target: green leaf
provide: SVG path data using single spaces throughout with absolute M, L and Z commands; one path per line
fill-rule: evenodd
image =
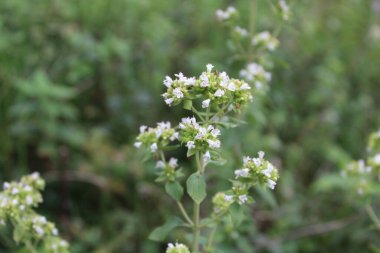
M 176 227 L 182 224 L 183 222 L 182 220 L 177 217 L 174 217 L 169 220 L 163 225 L 154 229 L 150 234 L 149 237 L 150 240 L 157 241 L 164 241 L 168 234 Z
M 166 191 L 171 197 L 177 201 L 180 201 L 183 195 L 184 190 L 180 183 L 176 181 L 174 182 L 167 182 L 165 185 L 165 189 Z
M 187 157 L 191 157 L 191 156 L 195 155 L 196 151 L 194 148 L 192 149 L 188 149 L 187 153 Z
M 204 177 L 200 174 L 198 173 L 194 173 L 188 178 L 187 183 L 187 191 L 191 198 L 198 204 L 199 204 L 205 199 L 206 195 L 206 185 Z
M 187 110 L 191 110 L 192 108 L 192 100 L 185 100 L 184 103 L 183 108 Z

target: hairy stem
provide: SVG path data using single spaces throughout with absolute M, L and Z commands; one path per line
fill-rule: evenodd
M 194 202 L 193 213 L 193 238 L 192 251 L 193 253 L 197 253 L 199 250 L 199 243 L 200 229 L 201 229 L 199 225 L 200 211 L 200 204 Z M 195 155 L 196 159 L 197 171 L 200 173 L 202 173 L 203 167 L 202 169 L 203 166 L 200 160 L 200 151 L 197 151 Z
M 216 223 L 215 225 L 212 229 L 210 233 L 209 239 L 207 245 L 208 250 L 211 252 L 212 252 L 212 248 L 214 240 L 215 234 L 217 230 L 217 226 L 218 226 Z
M 380 231 L 380 220 L 377 216 L 375 212 L 370 204 L 369 203 L 366 207 L 366 209 L 367 213 L 375 225 L 378 230 Z
M 190 218 L 186 211 L 181 202 L 177 201 L 177 204 L 182 214 L 188 223 L 193 226 L 194 225 L 192 220 Z

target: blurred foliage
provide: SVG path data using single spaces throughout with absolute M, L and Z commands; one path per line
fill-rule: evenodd
M 187 74 L 199 73 L 208 62 L 236 77 L 242 66 L 231 61 L 230 36 L 215 20 L 215 10 L 234 4 L 241 12 L 243 23 L 249 20 L 249 1 L 194 1 L 105 0 L 81 1 L 38 0 L 32 1 L 2 0 L 0 7 L 0 180 L 12 180 L 29 171 L 39 170 L 48 181 L 41 212 L 56 222 L 63 234 L 71 243 L 73 252 L 163 252 L 165 246 L 147 240 L 150 231 L 172 215 L 167 207 L 176 205 L 165 195 L 162 187 L 153 183 L 155 165 L 145 166 L 131 144 L 140 124 L 152 125 L 159 119 L 171 120 L 187 113 L 180 110 L 170 112 L 158 94 L 163 93 L 162 81 L 165 75 L 183 71 Z M 268 99 L 258 99 L 246 112 L 249 125 L 230 130 L 224 141 L 226 147 L 223 153 L 229 162 L 222 168 L 218 167 L 210 174 L 210 178 L 231 176 L 241 154 L 250 155 L 263 148 L 281 169 L 281 179 L 275 194 L 257 191 L 260 200 L 239 234 L 226 227 L 229 233 L 220 252 L 371 252 L 378 239 L 364 210 L 354 199 L 338 190 L 326 191 L 332 178 L 330 174 L 339 171 L 348 161 L 362 157 L 365 151 L 366 135 L 380 127 L 380 0 L 295 0 L 289 2 L 293 12 L 292 21 L 282 29 L 280 49 L 274 54 L 275 66 Z M 273 28 L 276 23 L 266 1 L 258 1 L 257 31 Z M 0 233 L 0 252 L 15 252 L 5 234 Z M 214 183 L 209 192 L 215 192 L 227 186 Z M 182 163 L 188 163 L 184 153 L 178 153 Z M 172 239 L 182 238 L 178 232 Z

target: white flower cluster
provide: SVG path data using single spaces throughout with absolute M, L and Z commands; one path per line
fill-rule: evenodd
M 169 76 L 163 81 L 168 90 L 162 95 L 165 99 L 166 104 L 170 106 L 178 104 L 185 99 L 190 100 L 197 98 L 202 98 L 202 108 L 208 108 L 211 104 L 218 105 L 226 103 L 231 103 L 238 107 L 252 100 L 251 87 L 243 81 L 230 78 L 226 72 L 216 73 L 218 72 L 211 72 L 214 66 L 208 63 L 206 67 L 207 70 L 200 75 L 197 79 L 193 77 L 189 78 L 185 77 L 182 73 L 175 75 L 177 78 L 173 80 Z
M 257 158 L 243 157 L 243 168 L 241 169 L 235 170 L 235 179 L 242 180 L 248 179 L 249 180 L 257 180 L 261 184 L 268 186 L 271 190 L 275 188 L 278 177 L 278 172 L 276 168 L 268 161 L 264 159 L 265 152 L 260 151 Z
M 221 133 L 219 129 L 215 128 L 212 125 L 204 126 L 199 125 L 194 117 L 188 117 L 181 120 L 183 121 L 179 124 L 180 132 L 180 140 L 182 143 L 186 143 L 186 146 L 189 150 L 196 149 L 200 150 L 205 153 L 204 159 L 206 163 L 210 158 L 210 154 L 208 149 L 220 149 L 221 143 L 218 137 Z
M 216 16 L 219 21 L 226 21 L 230 19 L 238 14 L 237 10 L 232 6 L 230 6 L 224 11 L 220 9 L 219 8 L 216 12 Z
M 246 29 L 239 26 L 235 26 L 233 31 L 241 37 L 244 37 L 248 36 L 248 31 Z
M 5 216 L 5 214 L 12 215 L 17 214 L 37 205 L 42 202 L 42 196 L 38 190 L 42 190 L 44 187 L 44 182 L 40 177 L 38 173 L 34 173 L 29 176 L 23 178 L 20 183 L 12 182 L 11 183 L 5 182 L 3 185 L 3 192 L 0 193 L 0 216 Z
M 167 76 L 163 82 L 167 89 L 167 91 L 163 94 L 162 95 L 165 99 L 165 103 L 169 105 L 176 104 L 180 102 L 187 94 L 188 96 L 188 87 L 194 85 L 196 80 L 194 76 L 189 78 L 186 77 L 181 73 L 177 74 L 175 74 L 176 79 L 173 80 L 171 77 Z
M 149 128 L 144 125 L 140 127 L 140 133 L 137 138 L 137 140 L 134 144 L 135 148 L 139 148 L 143 145 L 149 148 L 151 152 L 155 153 L 158 149 L 166 146 L 172 141 L 178 140 L 180 134 L 174 130 L 171 126 L 170 122 L 158 122 L 156 128 Z
M 24 177 L 18 182 L 5 182 L 3 185 L 3 190 L 0 194 L 0 224 L 4 225 L 6 220 L 12 222 L 14 229 L 14 234 L 17 234 L 21 243 L 26 243 L 30 240 L 40 240 L 40 246 L 45 250 L 42 252 L 53 253 L 68 253 L 68 243 L 60 238 L 58 235 L 58 231 L 53 223 L 49 222 L 45 217 L 34 212 L 33 208 L 43 201 L 40 191 L 44 188 L 45 184 L 44 180 L 40 177 L 38 173 L 34 173 Z
M 241 70 L 240 72 L 240 76 L 246 80 L 253 83 L 255 85 L 256 89 L 260 90 L 263 86 L 263 85 L 271 80 L 271 74 L 265 70 L 262 66 L 256 63 L 248 63 L 245 69 Z
M 190 252 L 187 246 L 183 244 L 179 243 L 172 244 L 174 243 L 169 243 L 167 248 L 166 253 L 190 253 Z
M 278 4 L 280 11 L 281 17 L 282 15 L 283 20 L 289 20 L 290 13 L 290 9 L 288 5 L 285 0 L 278 0 Z
M 254 36 L 252 40 L 252 44 L 255 46 L 261 46 L 271 51 L 273 51 L 278 47 L 279 43 L 280 42 L 267 31 L 264 31 Z

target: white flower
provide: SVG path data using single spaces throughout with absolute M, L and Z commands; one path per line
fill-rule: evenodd
M 207 71 L 208 72 L 210 73 L 214 67 L 212 64 L 208 64 L 206 65 Z
M 8 189 L 10 186 L 10 184 L 8 182 L 4 182 L 3 187 L 4 190 Z
M 243 164 L 246 165 L 247 165 L 248 162 L 252 160 L 251 159 L 249 156 L 244 156 L 243 159 Z
M 44 231 L 40 226 L 36 226 L 35 224 L 34 228 L 35 232 L 40 236 L 43 236 L 45 232 Z
M 171 243 L 169 243 L 167 248 L 166 253 L 190 253 L 190 252 L 188 248 L 188 247 L 183 244 L 179 243 L 175 243 L 175 245 Z
M 206 152 L 203 157 L 204 162 L 206 163 L 210 161 L 211 160 L 211 156 L 209 151 L 206 151 Z
M 373 159 L 373 160 L 376 165 L 380 165 L 380 153 L 378 154 L 376 154 Z
M 186 145 L 186 147 L 190 150 L 194 148 L 195 148 L 194 141 L 188 141 Z
M 221 72 L 219 75 L 220 78 L 222 79 L 219 85 L 224 88 L 227 88 L 227 85 L 229 81 L 229 77 L 226 72 Z
M 365 165 L 364 160 L 359 160 L 358 163 L 358 171 L 359 173 L 363 173 L 365 170 Z
M 176 168 L 178 165 L 178 159 L 174 158 L 170 158 L 169 162 L 169 166 L 173 168 Z
M 135 142 L 134 145 L 134 147 L 139 148 L 141 147 L 142 143 L 143 142 Z
M 239 89 L 242 90 L 248 90 L 252 88 L 246 83 L 243 83 L 240 87 Z
M 151 152 L 156 152 L 158 148 L 157 143 L 154 143 L 150 146 Z
M 248 199 L 247 195 L 243 194 L 244 195 L 240 195 L 238 198 L 238 203 L 241 205 L 245 203 L 245 201 L 246 203 Z
M 168 105 L 171 105 L 173 103 L 174 99 L 172 98 L 167 98 L 169 99 L 165 99 L 165 103 Z
M 32 205 L 33 203 L 33 198 L 31 196 L 27 196 L 26 199 L 27 206 L 28 205 Z
M 205 99 L 207 100 L 202 101 L 202 108 L 208 108 L 211 100 L 209 99 Z
M 170 138 L 170 141 L 175 141 L 173 140 L 179 139 L 179 133 L 178 132 L 174 132 Z
M 185 86 L 191 86 L 195 84 L 196 82 L 196 81 L 195 77 L 190 77 L 192 78 L 186 78 L 188 79 L 184 82 Z
M 215 97 L 220 97 L 224 95 L 225 94 L 224 90 L 219 89 L 215 92 L 214 96 L 215 94 Z
M 231 82 L 230 82 L 228 86 L 228 90 L 233 91 L 237 90 L 236 89 L 236 87 L 235 83 Z
M 226 195 L 225 194 L 224 199 L 226 202 L 230 202 L 233 198 L 233 196 L 231 195 Z
M 164 79 L 163 83 L 167 88 L 171 87 L 171 86 L 173 82 L 173 80 L 168 76 L 166 76 L 165 81 Z
M 290 11 L 289 7 L 285 1 L 286 0 L 279 0 L 279 2 L 278 3 L 281 11 L 282 17 L 284 20 L 288 20 L 289 18 Z
M 12 203 L 14 206 L 18 205 L 19 201 L 18 203 L 18 199 L 14 199 L 13 198 Z
M 140 125 L 139 131 L 140 129 L 140 133 L 144 133 L 147 128 L 147 126 L 143 125 L 141 127 Z
M 156 167 L 157 168 L 161 169 L 165 168 L 165 163 L 163 161 L 159 160 L 158 162 L 157 160 Z
M 207 134 L 207 130 L 203 127 L 199 127 L 197 135 L 196 134 L 195 139 L 201 139 Z
M 235 169 L 234 175 L 235 173 L 235 178 L 244 177 L 244 178 L 248 177 L 249 173 L 249 169 L 245 168 L 244 169 L 236 170 Z
M 265 152 L 261 151 L 259 151 L 258 154 L 260 159 L 263 159 L 265 155 Z
M 225 11 L 221 10 L 220 9 L 216 11 L 216 16 L 219 21 L 221 21 L 228 20 L 231 16 L 233 14 L 237 12 L 235 8 L 231 6 L 229 6 Z
M 210 86 L 208 77 L 207 76 L 205 73 L 202 73 L 200 77 L 201 83 L 200 81 L 200 86 L 203 87 L 208 87 Z
M 216 141 L 210 140 L 208 139 L 207 141 L 210 147 L 213 148 L 220 148 L 220 141 L 218 140 L 214 140 Z
M 17 188 L 13 188 L 11 193 L 13 194 L 11 195 L 15 195 L 19 193 L 19 190 Z
M 173 92 L 173 93 L 176 97 L 177 98 L 179 99 L 184 97 L 184 96 L 180 88 L 178 87 L 174 89 Z
M 235 28 L 234 26 L 234 31 L 242 37 L 246 37 L 248 35 L 248 31 L 246 29 L 239 27 L 241 26 L 236 26 Z
M 266 169 L 261 171 L 262 174 L 269 178 L 270 177 L 272 172 L 274 169 L 273 165 L 269 163 L 267 168 Z
M 24 186 L 24 190 L 28 192 L 32 191 L 32 187 L 29 186 L 29 185 L 25 185 L 27 186 Z
M 221 133 L 219 129 L 213 129 L 211 132 L 212 136 L 216 137 L 220 135 Z
M 276 182 L 270 179 L 268 179 L 268 182 L 267 180 L 269 188 L 273 190 L 275 188 L 276 184 Z

